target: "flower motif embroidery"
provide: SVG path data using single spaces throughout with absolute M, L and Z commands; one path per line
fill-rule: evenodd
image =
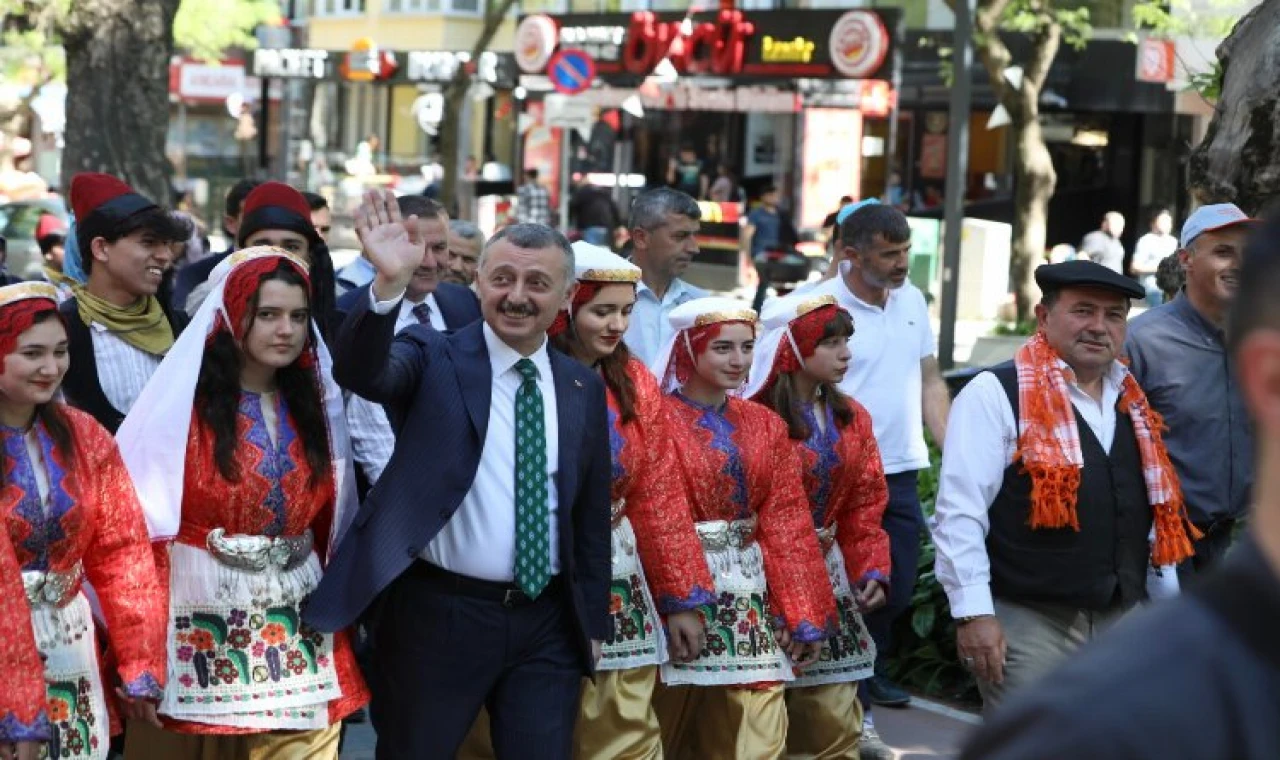
M 184 687 L 189 688 L 193 687 L 194 681 L 193 677 L 189 674 L 183 673 L 178 679 L 179 683 Z
M 237 628 L 229 633 L 227 640 L 229 646 L 236 649 L 244 649 L 249 646 L 252 640 L 250 632 L 246 629 L 242 628 Z
M 301 652 L 295 650 L 288 652 L 286 662 L 286 667 L 294 673 L 300 675 L 305 671 L 307 666 L 306 659 Z
M 280 623 L 270 623 L 263 626 L 260 634 L 262 639 L 269 645 L 276 646 L 284 643 L 287 637 L 286 629 Z
M 176 654 L 179 661 L 184 662 L 189 662 L 193 659 L 194 651 L 192 647 L 184 645 L 178 648 Z
M 234 609 L 229 612 L 228 621 L 232 626 L 244 626 L 247 620 L 247 613 L 241 610 Z
M 191 628 L 191 618 L 188 616 L 179 616 L 175 618 L 175 628 L 178 630 L 185 630 Z
M 262 658 L 265 654 L 265 645 L 261 640 L 253 644 L 251 651 L 255 658 Z
M 54 699 L 49 701 L 48 706 L 49 718 L 52 723 L 60 723 L 70 718 L 70 706 L 64 699 Z
M 214 676 L 227 684 L 233 683 L 239 676 L 239 671 L 230 660 L 223 658 L 217 658 L 214 663 Z
M 188 635 L 187 642 L 197 651 L 208 651 L 214 649 L 214 640 L 212 635 L 207 631 L 200 629 L 194 629 Z

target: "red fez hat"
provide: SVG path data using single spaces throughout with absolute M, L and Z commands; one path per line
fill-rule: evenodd
M 41 215 L 36 228 L 35 239 L 39 241 L 47 236 L 56 234 L 61 235 L 66 235 L 66 227 L 64 223 L 54 215 L 45 213 Z
M 83 224 L 91 214 L 97 211 L 105 213 L 114 220 L 122 220 L 141 210 L 156 206 L 153 202 L 137 193 L 126 183 L 111 175 L 99 173 L 79 173 L 72 177 L 69 196 L 74 215 L 78 223 Z
M 245 199 L 242 209 L 242 218 L 238 232 L 238 245 L 243 245 L 250 235 L 265 229 L 288 230 L 304 235 L 317 245 L 320 240 L 311 221 L 311 209 L 304 196 L 295 188 L 280 182 L 270 181 L 262 184 L 253 189 Z

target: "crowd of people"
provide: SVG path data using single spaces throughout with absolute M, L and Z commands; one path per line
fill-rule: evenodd
M 630 258 L 531 220 L 485 235 L 429 198 L 369 191 L 355 214 L 363 257 L 335 273 L 324 204 L 280 182 L 239 183 L 226 198 L 233 249 L 172 270 L 191 223 L 104 174 L 78 174 L 71 183 L 72 229 L 49 231 L 46 280 L 0 286 L 0 436 L 4 443 L 0 592 L 11 602 L 0 613 L 0 758 L 136 758 L 337 758 L 344 722 L 370 710 L 381 758 L 888 758 L 872 710 L 911 700 L 883 671 L 894 621 L 912 605 L 922 533 L 931 529 L 963 665 L 972 671 L 991 719 L 966 751 L 975 758 L 1280 756 L 1276 733 L 1227 706 L 1275 707 L 1277 659 L 1264 612 L 1280 606 L 1280 515 L 1274 478 L 1280 427 L 1280 233 L 1227 204 L 1201 207 L 1183 224 L 1177 253 L 1187 279 L 1175 298 L 1129 322 L 1130 303 L 1148 296 L 1144 285 L 1098 262 L 1078 260 L 1039 267 L 1038 329 L 1011 361 L 979 374 L 953 399 L 940 371 L 925 296 L 907 280 L 912 230 L 895 205 L 848 202 L 835 216 L 832 268 L 807 289 L 751 304 L 707 293 L 682 278 L 696 252 L 701 210 L 689 192 L 661 187 L 638 195 L 626 221 Z M 934 522 L 925 524 L 918 475 L 931 466 L 926 431 L 943 453 Z M 1175 718 L 1186 695 L 1211 682 L 1225 704 L 1197 706 L 1193 721 Z M 769 204 L 750 220 L 747 241 L 775 235 Z M 1227 556 L 1254 502 L 1258 529 Z M 1150 599 L 1179 599 L 1132 615 Z

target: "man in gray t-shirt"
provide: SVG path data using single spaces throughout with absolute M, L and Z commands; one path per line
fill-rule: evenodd
M 1125 217 L 1118 212 L 1110 211 L 1104 217 L 1100 229 L 1087 234 L 1081 243 L 1080 252 L 1091 260 L 1109 268 L 1118 273 L 1124 274 L 1125 249 L 1119 239 L 1125 227 Z

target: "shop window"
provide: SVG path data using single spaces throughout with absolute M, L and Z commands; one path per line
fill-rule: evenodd
M 315 15 L 319 17 L 362 14 L 365 10 L 365 0 L 316 0 L 315 7 Z
M 480 4 L 479 0 L 450 0 L 453 11 L 457 13 L 478 13 L 480 10 Z
M 546 13 L 561 13 L 568 12 L 568 0 L 524 0 L 520 5 L 522 14 L 539 12 Z

